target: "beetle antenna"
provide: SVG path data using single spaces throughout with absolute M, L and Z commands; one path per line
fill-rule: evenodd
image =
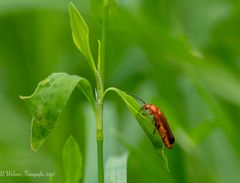
M 127 94 L 135 98 L 136 99 L 137 99 L 143 103 L 144 104 L 146 104 L 142 99 L 132 94 L 128 93 Z

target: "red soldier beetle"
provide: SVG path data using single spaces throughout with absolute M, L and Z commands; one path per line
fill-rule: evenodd
M 155 125 L 155 129 L 153 133 L 157 130 L 160 135 L 163 142 L 165 146 L 169 149 L 171 149 L 172 148 L 175 141 L 175 139 L 169 125 L 167 120 L 164 114 L 157 106 L 150 104 L 146 104 L 143 100 L 136 96 L 132 95 L 132 96 L 136 98 L 143 103 L 143 106 L 140 108 L 139 112 L 141 112 L 143 110 L 150 112 L 147 114 L 142 114 L 145 115 L 152 115 L 153 117 L 153 121 Z

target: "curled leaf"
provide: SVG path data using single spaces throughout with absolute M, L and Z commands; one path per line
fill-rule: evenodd
M 94 97 L 93 99 L 92 89 L 90 83 L 85 79 L 81 77 L 73 75 L 69 75 L 65 73 L 56 73 L 52 74 L 44 80 L 39 83 L 34 93 L 30 96 L 20 96 L 20 98 L 26 102 L 33 116 L 32 120 L 31 135 L 31 146 L 33 150 L 37 151 L 49 135 L 55 128 L 58 118 L 72 93 L 76 86 L 80 87 L 79 88 L 87 98 L 95 112 Z

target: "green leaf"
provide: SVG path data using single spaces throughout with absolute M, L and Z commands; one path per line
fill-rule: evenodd
M 87 25 L 80 13 L 74 5 L 75 4 L 71 3 L 69 5 L 70 21 L 72 32 L 73 40 L 75 44 L 77 47 L 87 60 L 92 70 L 96 73 L 96 68 L 93 57 L 91 52 L 89 40 L 89 30 Z
M 163 144 L 160 136 L 159 133 L 155 133 L 153 134 L 154 129 L 155 131 L 155 127 L 150 118 L 147 117 L 143 115 L 139 111 L 139 109 L 143 106 L 140 106 L 138 102 L 131 96 L 126 93 L 127 92 L 121 91 L 121 90 L 114 87 L 110 87 L 105 91 L 104 95 L 104 97 L 106 93 L 110 91 L 115 91 L 122 99 L 125 103 L 132 114 L 135 117 L 139 124 L 142 128 L 156 150 L 160 156 L 162 160 L 167 171 L 170 172 L 167 158 L 164 152 Z
M 127 165 L 128 153 L 124 153 L 123 155 L 119 156 L 111 156 L 107 161 L 105 171 L 105 183 L 127 183 Z
M 39 148 L 54 129 L 56 125 L 58 118 L 67 102 L 73 91 L 76 86 L 80 87 L 79 88 L 88 99 L 94 111 L 96 111 L 94 103 L 94 98 L 92 93 L 92 89 L 90 83 L 85 79 L 81 77 L 73 75 L 69 75 L 65 73 L 53 73 L 48 77 L 44 80 L 39 83 L 34 93 L 30 96 L 24 97 L 20 96 L 20 98 L 24 100 L 28 105 L 29 109 L 33 116 L 32 120 L 31 139 L 31 146 L 34 151 L 38 150 Z
M 125 103 L 132 114 L 135 117 L 139 124 L 143 129 L 146 134 L 156 149 L 162 149 L 163 146 L 161 138 L 159 134 L 157 133 L 152 134 L 155 129 L 155 127 L 152 122 L 148 117 L 142 115 L 139 111 L 139 109 L 143 106 L 140 106 L 138 102 L 131 96 L 129 95 L 125 92 L 113 87 L 109 87 L 105 92 L 105 94 L 109 91 L 115 91 L 122 99 Z
M 64 146 L 63 153 L 63 163 L 65 175 L 65 182 L 68 183 L 78 183 L 79 181 L 82 177 L 83 168 L 82 157 L 78 144 L 72 136 L 70 136 L 66 142 Z

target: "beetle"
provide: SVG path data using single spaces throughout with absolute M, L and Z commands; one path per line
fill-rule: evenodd
M 142 115 L 152 115 L 153 117 L 152 121 L 154 122 L 155 128 L 154 132 L 152 133 L 154 134 L 156 130 L 157 130 L 160 135 L 163 142 L 165 146 L 169 149 L 171 149 L 172 148 L 175 141 L 175 139 L 170 127 L 168 123 L 167 119 L 162 111 L 156 106 L 152 104 L 146 104 L 143 100 L 136 96 L 132 95 L 133 96 L 138 99 L 143 103 L 143 105 L 140 109 L 139 112 L 143 111 L 148 111 L 148 113 Z

